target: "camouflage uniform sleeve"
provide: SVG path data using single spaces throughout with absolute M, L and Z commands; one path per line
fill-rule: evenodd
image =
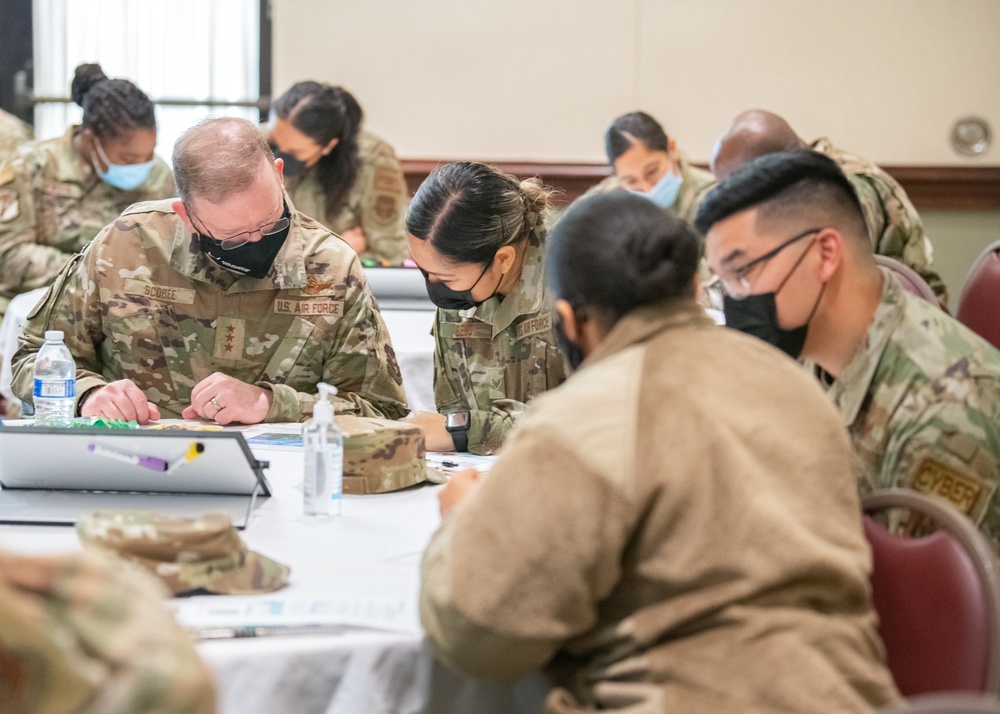
M 138 569 L 91 554 L 72 556 L 33 558 L 0 555 L 0 699 L 3 711 L 18 714 L 45 712 L 79 712 L 83 714 L 179 714 L 187 712 L 206 714 L 215 710 L 215 699 L 210 675 L 195 653 L 190 637 L 178 627 L 161 602 L 167 592 L 150 576 Z
M 317 339 L 303 349 L 329 350 L 320 380 L 337 387 L 335 413 L 359 416 L 399 419 L 409 412 L 402 384 L 402 376 L 388 332 L 366 280 L 358 258 L 353 257 L 347 281 L 344 315 L 336 321 L 333 334 L 322 335 L 316 330 Z M 256 385 L 273 390 L 274 400 L 264 421 L 273 422 L 299 421 L 310 416 L 318 396 L 315 389 L 310 392 L 299 392 L 290 385 L 260 382 Z
M 401 265 L 408 256 L 408 250 L 405 234 L 405 214 L 408 203 L 408 191 L 402 168 L 392 148 L 384 142 L 379 142 L 370 158 L 371 164 L 359 178 L 365 181 L 360 220 L 367 242 L 367 249 L 361 257 L 378 262 L 384 261 L 391 265 Z
M 901 188 L 897 189 L 890 184 L 881 182 L 866 174 L 851 174 L 850 178 L 861 203 L 872 240 L 875 253 L 900 260 L 920 275 L 933 290 L 941 307 L 947 311 L 947 289 L 942 279 L 931 266 L 933 261 L 933 247 L 925 235 L 921 218 Z
M 74 358 L 77 370 L 76 392 L 77 400 L 90 389 L 105 385 L 108 381 L 102 376 L 97 350 L 102 334 L 102 308 L 95 280 L 103 239 L 110 227 L 105 229 L 85 251 L 73 257 L 60 273 L 48 291 L 30 313 L 17 349 L 12 359 L 12 390 L 23 402 L 32 403 L 33 368 L 37 352 L 44 343 L 45 330 L 55 329 L 64 331 L 64 341 Z
M 991 411 L 983 411 L 970 406 L 968 402 L 945 396 L 920 411 L 905 425 L 897 429 L 890 439 L 879 481 L 886 486 L 898 485 L 945 498 L 977 524 L 996 549 L 1000 550 L 1000 429 L 1000 403 L 993 403 Z
M 39 244 L 34 203 L 34 189 L 41 167 L 34 162 L 32 154 L 28 154 L 13 160 L 0 170 L 0 292 L 9 297 L 49 284 L 70 256 L 54 246 Z
M 439 413 L 470 410 L 470 426 L 468 434 L 468 449 L 471 454 L 488 455 L 498 451 L 526 405 L 513 399 L 498 399 L 491 402 L 488 409 L 481 409 L 483 400 L 470 404 L 465 395 L 477 388 L 487 390 L 492 380 L 488 370 L 502 371 L 501 367 L 491 366 L 481 373 L 470 375 L 462 354 L 463 348 L 460 341 L 443 335 L 441 316 L 442 312 L 438 310 L 432 331 L 435 341 L 434 364 L 434 385 L 435 403 Z M 463 389 L 463 384 L 468 384 L 468 389 Z

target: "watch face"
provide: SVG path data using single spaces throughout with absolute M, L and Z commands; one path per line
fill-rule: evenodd
M 470 415 L 469 411 L 462 411 L 458 412 L 451 412 L 446 415 L 446 429 L 450 431 L 455 430 L 467 430 L 469 426 Z

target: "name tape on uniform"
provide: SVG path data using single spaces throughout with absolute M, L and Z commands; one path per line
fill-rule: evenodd
M 273 310 L 277 314 L 328 316 L 341 316 L 343 312 L 343 301 L 330 299 L 292 300 L 286 299 L 276 299 Z
M 462 339 L 492 339 L 492 326 L 486 323 L 478 322 L 463 322 L 455 325 L 455 338 Z
M 188 289 L 169 286 L 157 285 L 146 281 L 128 278 L 125 282 L 124 292 L 129 295 L 146 297 L 157 301 L 191 305 L 195 302 L 196 290 Z
M 551 314 L 546 314 L 526 319 L 517 326 L 517 337 L 519 340 L 532 335 L 544 332 L 551 332 Z

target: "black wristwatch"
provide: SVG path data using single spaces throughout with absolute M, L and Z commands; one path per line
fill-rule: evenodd
M 456 450 L 462 452 L 468 451 L 468 433 L 471 421 L 471 414 L 470 410 L 462 410 L 445 413 L 446 430 L 451 434 Z

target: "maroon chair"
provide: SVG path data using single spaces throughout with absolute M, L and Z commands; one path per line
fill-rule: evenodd
M 943 499 L 904 489 L 890 489 L 869 494 L 861 500 L 866 515 L 862 524 L 873 553 L 872 589 L 874 606 L 880 620 L 879 631 L 885 645 L 888 666 L 902 695 L 909 697 L 927 693 L 966 691 L 1000 693 L 1000 563 L 989 542 L 965 516 Z M 919 515 L 937 527 L 929 535 L 910 538 L 891 533 L 870 515 L 904 508 L 913 517 Z
M 1000 241 L 996 241 L 988 246 L 972 265 L 960 298 L 956 318 L 1000 350 Z
M 888 269 L 893 272 L 904 290 L 924 299 L 935 305 L 939 305 L 937 297 L 923 278 L 908 266 L 896 259 L 886 256 L 876 254 L 874 257 L 877 264 Z

